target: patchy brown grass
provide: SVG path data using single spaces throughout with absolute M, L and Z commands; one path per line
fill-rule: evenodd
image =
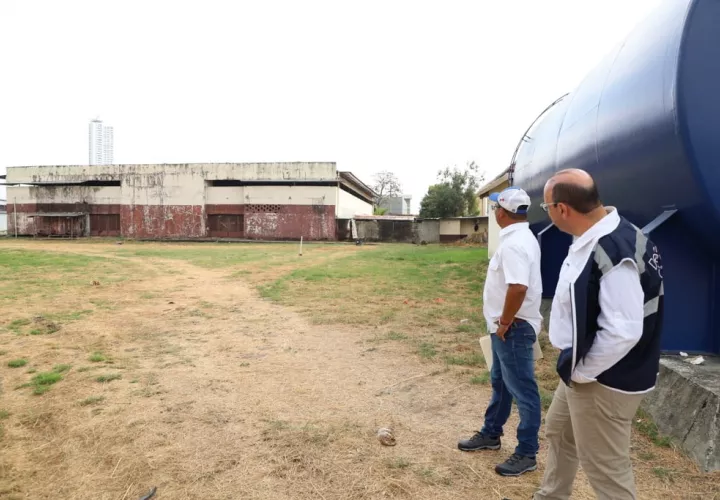
M 498 478 L 491 469 L 514 448 L 515 414 L 511 418 L 502 452 L 463 454 L 456 450 L 456 440 L 473 432 L 479 425 L 491 390 L 477 340 L 483 325 L 479 313 L 485 250 L 465 248 L 308 245 L 300 258 L 295 245 L 192 245 L 6 241 L 0 244 L 2 283 L 0 354 L 3 400 L 0 416 L 0 498 L 137 498 L 158 485 L 158 498 L 341 499 L 388 498 L 529 498 L 541 480 L 541 472 L 514 479 Z M 633 455 L 640 498 L 712 498 L 720 495 L 717 475 L 703 475 L 675 449 L 659 446 L 648 425 L 633 437 Z M 557 384 L 551 350 L 545 346 L 546 358 L 538 363 L 538 379 L 549 395 Z M 384 448 L 374 436 L 377 428 L 392 425 L 399 444 Z M 594 498 L 585 479 L 579 475 L 573 498 Z M 47 380 L 55 380 L 43 394 L 15 387 Z M 9 361 L 25 359 L 28 365 L 10 369 Z M 39 324 L 48 331 L 32 334 Z

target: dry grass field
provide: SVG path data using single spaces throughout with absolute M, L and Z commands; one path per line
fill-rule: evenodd
M 512 452 L 517 414 L 512 415 L 501 451 L 467 455 L 456 450 L 456 441 L 479 428 L 491 388 L 477 339 L 483 328 L 480 299 L 487 256 L 485 249 L 466 247 L 307 245 L 301 258 L 295 245 L 172 244 L 4 240 L 0 246 L 0 499 L 51 499 L 136 500 L 156 486 L 158 499 L 498 499 L 526 500 L 541 481 L 546 442 L 541 441 L 540 470 L 514 479 L 497 477 L 492 467 Z M 640 499 L 720 499 L 720 476 L 703 474 L 640 414 L 633 440 L 633 457 Z M 545 358 L 536 366 L 546 408 L 556 384 L 552 349 L 545 345 Z M 398 445 L 384 448 L 375 437 L 378 427 L 393 426 Z M 574 499 L 595 498 L 581 472 L 576 483 Z

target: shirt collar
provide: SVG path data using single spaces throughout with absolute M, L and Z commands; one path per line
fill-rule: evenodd
M 500 230 L 499 234 L 501 238 L 519 230 L 524 229 L 529 229 L 529 222 L 518 222 L 510 225 Z
M 615 207 L 608 206 L 606 207 L 607 215 L 595 224 L 579 237 L 574 238 L 574 241 L 570 248 L 571 251 L 576 252 L 583 248 L 587 244 L 600 238 L 610 233 L 616 228 L 620 221 L 619 215 Z

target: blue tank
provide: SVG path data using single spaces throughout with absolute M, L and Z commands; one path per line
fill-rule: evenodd
M 720 354 L 720 0 L 669 0 L 632 31 L 572 92 L 555 102 L 539 116 L 519 143 L 510 168 L 511 182 L 527 190 L 534 201 L 529 220 L 541 243 L 544 296 L 553 297 L 558 273 L 571 239 L 552 226 L 546 214 L 539 208 L 546 180 L 560 168 L 582 168 L 595 178 L 604 204 L 617 207 L 619 213 L 644 230 L 658 246 L 663 258 L 666 300 L 663 336 L 663 350 Z

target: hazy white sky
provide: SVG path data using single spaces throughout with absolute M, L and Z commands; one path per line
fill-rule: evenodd
M 569 90 L 641 19 L 662 0 L 506 0 L 499 2 L 475 0 L 362 0 L 0 0 L 0 166 L 88 163 L 88 121 L 97 116 L 115 128 L 115 163 L 156 163 L 274 161 L 336 161 L 339 169 L 350 170 L 369 183 L 377 170 L 394 170 L 413 199 L 414 210 L 439 169 L 475 160 L 491 177 L 507 166 L 518 141 L 530 122 L 553 100 Z

